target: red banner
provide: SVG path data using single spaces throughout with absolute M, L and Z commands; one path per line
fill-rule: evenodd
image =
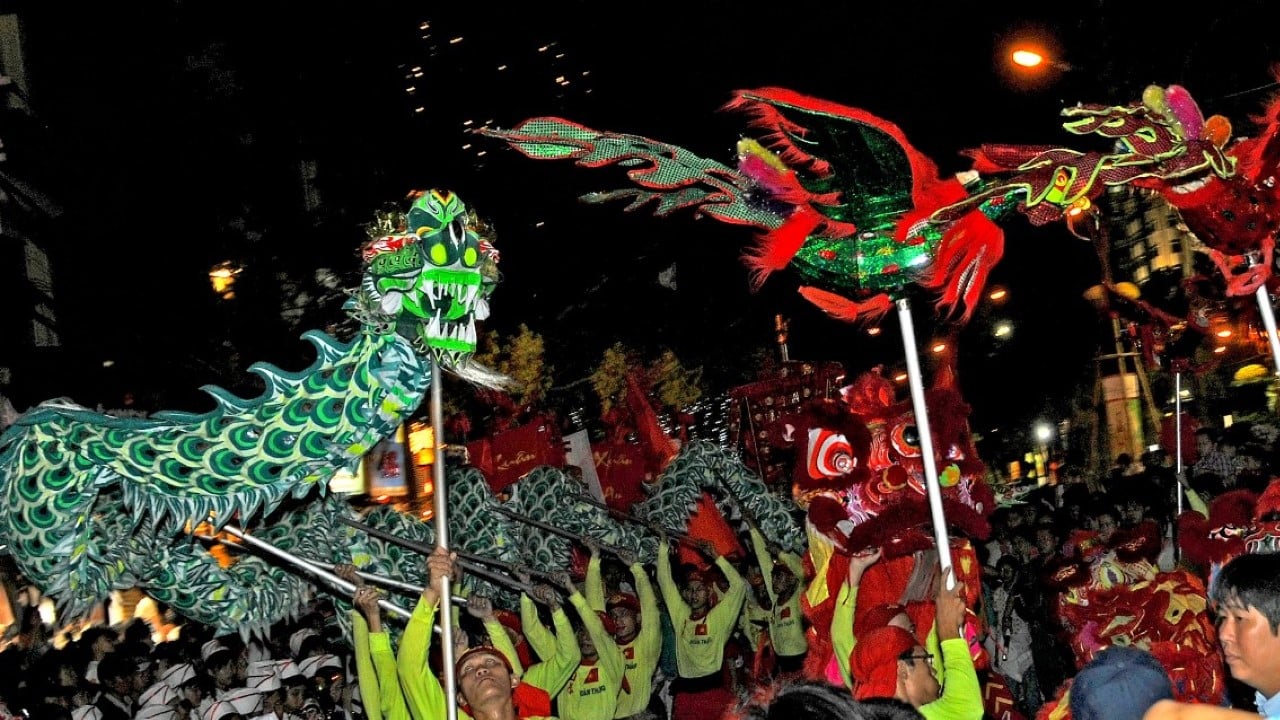
M 557 467 L 564 466 L 565 455 L 562 441 L 557 426 L 544 417 L 522 426 L 467 444 L 468 451 L 471 463 L 481 470 L 496 494 L 536 467 L 547 465 Z
M 639 445 L 627 443 L 613 443 L 606 442 L 592 444 L 591 449 L 604 500 L 610 507 L 628 512 L 634 504 L 644 499 L 645 495 L 642 489 L 646 472 L 645 452 Z

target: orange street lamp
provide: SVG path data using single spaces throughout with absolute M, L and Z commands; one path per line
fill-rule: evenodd
M 1044 56 L 1035 50 L 1025 49 L 1016 49 L 1012 52 L 1011 57 L 1012 62 L 1017 65 L 1028 68 L 1033 68 L 1038 66 L 1045 62 Z
M 1016 66 L 1029 70 L 1038 70 L 1049 68 L 1064 72 L 1072 70 L 1072 66 L 1064 61 L 1053 58 L 1052 53 L 1039 46 L 1030 44 L 1019 44 L 1014 46 L 1009 56 L 1010 61 Z

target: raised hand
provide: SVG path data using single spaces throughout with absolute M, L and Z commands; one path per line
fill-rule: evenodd
M 581 538 L 581 544 L 588 549 L 592 557 L 599 557 L 601 550 L 601 543 L 594 538 L 584 534 Z
M 956 582 L 954 588 L 947 590 L 948 581 L 953 577 L 954 571 L 949 568 L 939 582 L 936 603 L 936 623 L 938 640 L 957 638 L 961 637 L 961 629 L 966 619 L 966 609 L 963 583 Z
M 526 587 L 530 585 L 532 581 L 532 577 L 528 568 L 523 566 L 516 566 L 512 568 L 512 573 L 519 582 Z
M 622 548 L 618 548 L 615 552 L 616 556 L 623 565 L 630 567 L 636 564 L 638 560 L 637 554 L 635 552 Z
M 458 572 L 455 555 L 439 545 L 427 558 L 427 567 L 429 583 L 423 593 L 423 597 L 428 597 L 430 593 L 434 593 L 433 602 L 438 600 L 444 593 L 444 582 L 446 578 L 453 579 Z
M 711 560 L 714 560 L 721 555 L 714 544 L 707 540 L 697 540 L 695 543 L 696 548 L 706 557 Z
M 882 556 L 882 549 L 878 547 L 874 548 L 868 548 L 852 554 L 848 568 L 848 576 L 850 585 L 855 586 L 859 583 L 861 577 L 867 568 L 879 561 Z
M 546 606 L 554 611 L 560 607 L 559 597 L 557 591 L 551 586 L 543 583 L 539 583 L 531 588 L 529 595 L 532 599 Z
M 353 604 L 365 617 L 370 632 L 381 632 L 380 608 L 378 604 L 381 596 L 377 589 L 369 586 L 363 586 L 356 589 L 353 598 Z
M 576 592 L 577 588 L 570 574 L 567 570 L 558 570 L 552 573 L 552 580 L 557 583 L 560 587 L 565 589 L 570 594 Z
M 365 586 L 365 581 L 358 573 L 357 568 L 352 564 L 338 564 L 334 566 L 333 571 L 339 578 L 359 588 Z
M 490 598 L 478 595 L 470 595 L 467 600 L 467 613 L 483 622 L 490 620 L 494 617 L 494 611 L 492 601 Z

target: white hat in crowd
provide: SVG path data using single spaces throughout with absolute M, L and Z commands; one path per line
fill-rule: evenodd
M 289 639 L 288 644 L 292 655 L 296 658 L 301 651 L 303 642 L 308 638 L 318 636 L 318 634 L 314 629 L 308 628 L 303 628 L 292 634 Z
M 72 720 L 103 720 L 103 714 L 100 709 L 92 705 L 85 705 L 72 710 Z
M 169 705 L 181 698 L 176 689 L 163 680 L 161 680 L 148 687 L 138 698 L 137 703 L 139 707 L 150 705 Z
M 258 714 L 262 709 L 263 696 L 261 692 L 255 689 L 246 687 L 229 690 L 219 701 L 230 703 L 238 713 L 248 718 Z
M 197 677 L 194 666 L 189 663 L 182 663 L 173 665 L 169 668 L 160 676 L 160 680 L 166 683 L 172 688 L 176 690 L 181 688 L 181 686 Z
M 310 679 L 315 677 L 320 673 L 322 669 L 329 668 L 335 671 L 341 672 L 343 668 L 341 662 L 337 656 L 330 654 L 322 654 L 309 657 L 298 663 L 299 669 L 303 675 Z
M 282 660 L 277 662 L 278 668 L 278 678 L 282 681 L 297 677 L 304 677 L 300 669 L 298 664 L 291 660 Z
M 201 659 L 207 662 L 214 653 L 227 649 L 224 645 L 217 640 L 211 640 L 204 643 L 201 647 Z
M 85 678 L 89 682 L 95 684 L 99 683 L 98 671 L 99 661 L 93 660 L 86 665 Z
M 134 716 L 132 720 L 177 720 L 178 715 L 176 710 L 172 706 L 165 704 L 154 704 L 142 706 Z
M 235 714 L 239 711 L 229 702 L 223 701 L 216 701 L 208 706 L 201 716 L 199 720 L 220 720 L 225 717 Z
M 246 685 L 263 693 L 268 693 L 280 688 L 279 667 L 277 661 L 266 660 L 253 662 L 248 665 Z

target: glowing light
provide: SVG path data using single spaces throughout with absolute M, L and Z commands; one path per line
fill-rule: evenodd
M 487 154 L 487 150 L 482 150 L 478 152 L 477 153 L 477 157 L 483 156 Z
M 1039 52 L 1029 49 L 1017 49 L 1012 52 L 1011 59 L 1013 63 L 1022 67 L 1033 68 L 1042 65 L 1045 61 L 1045 57 Z
M 546 52 L 550 47 L 549 45 L 545 45 L 538 48 L 538 52 Z
M 422 71 L 422 69 L 420 66 L 416 66 L 412 68 L 411 68 L 410 72 L 417 73 Z
M 470 126 L 473 124 L 473 120 L 469 119 L 462 121 L 462 126 Z
M 408 86 L 405 90 L 406 92 L 411 94 L 415 92 L 417 87 L 413 86 Z
M 504 64 L 503 65 L 499 65 L 497 68 L 498 71 L 503 71 L 507 69 L 508 65 Z
M 426 30 L 430 28 L 430 23 L 427 21 L 425 21 L 420 24 L 419 30 Z
M 464 38 L 460 36 L 456 37 L 449 40 L 449 44 L 457 44 L 462 42 Z
M 420 106 L 420 107 L 415 108 L 414 112 L 419 113 L 424 112 L 425 108 Z
M 471 143 L 467 143 L 462 146 L 462 149 L 466 150 L 471 148 L 472 144 Z
M 230 261 L 225 261 L 213 267 L 208 273 L 213 291 L 224 299 L 231 299 L 235 297 L 234 286 L 237 277 L 243 269 Z
M 1217 337 L 1224 338 L 1229 338 L 1232 334 L 1232 330 L 1228 329 L 1223 329 L 1216 332 Z
M 102 367 L 107 368 L 114 367 L 115 361 L 110 359 L 102 360 Z
M 1005 299 L 1008 293 L 1004 288 L 996 288 L 991 291 L 988 296 L 991 301 L 999 301 Z
M 1052 428 L 1048 423 L 1042 422 L 1036 424 L 1033 429 L 1037 441 L 1044 443 L 1048 442 L 1052 436 Z
M 881 328 L 877 327 L 872 327 L 867 329 L 867 334 L 871 336 L 877 336 L 881 334 Z
M 1013 328 L 1011 323 L 1007 322 L 1001 322 L 995 326 L 993 333 L 995 337 L 1000 338 L 1007 337 L 1012 334 Z
M 908 378 L 908 374 L 904 372 L 899 372 L 901 373 L 896 374 L 893 379 L 897 382 L 905 382 Z
M 936 354 L 944 352 L 947 348 L 946 343 L 939 342 L 934 344 L 931 348 L 932 352 Z
M 565 81 L 565 77 L 562 75 L 555 78 L 555 82 L 563 84 Z
M 1218 354 L 1225 353 L 1227 349 L 1226 346 L 1218 346 L 1214 348 L 1213 353 Z

